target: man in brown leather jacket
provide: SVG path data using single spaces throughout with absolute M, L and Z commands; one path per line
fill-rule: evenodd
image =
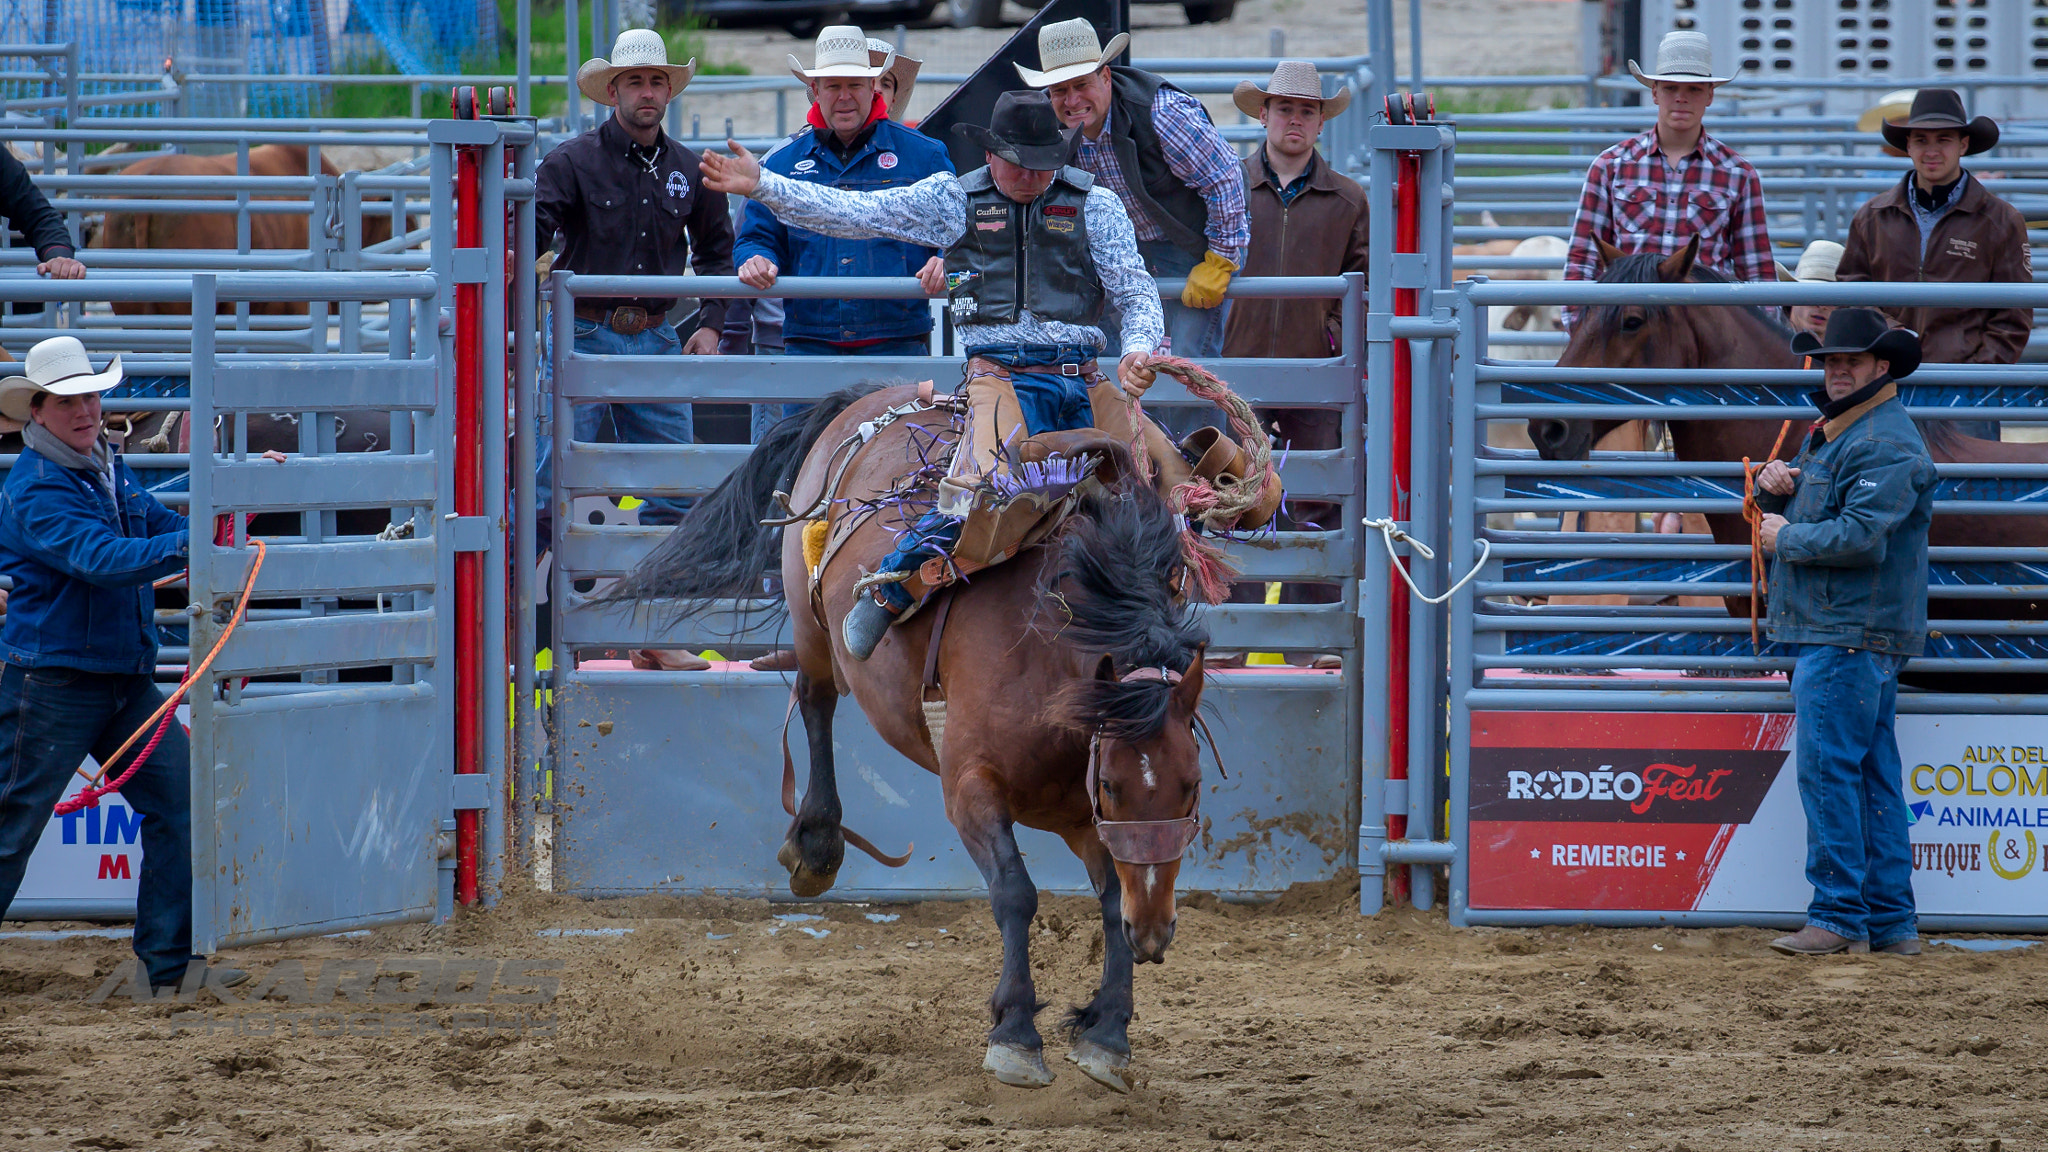
M 1853 219 L 1836 277 L 1841 281 L 1968 282 L 2032 282 L 2031 257 L 2024 217 L 1962 168 L 1962 158 L 1988 150 L 1998 142 L 1999 130 L 1988 116 L 1966 121 L 1961 97 L 1951 89 L 1924 89 L 1916 94 L 1906 120 L 1883 122 L 1883 136 L 1910 156 L 1915 166 L 1898 185 L 1863 204 Z M 1932 363 L 2016 363 L 2029 340 L 2032 309 L 1893 307 L 1882 310 L 1897 324 L 1919 333 L 1925 361 Z M 1971 433 L 1996 438 L 1996 424 L 1975 421 Z

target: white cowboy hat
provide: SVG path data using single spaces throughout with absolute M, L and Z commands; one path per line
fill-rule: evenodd
M 901 123 L 907 110 L 914 85 L 923 61 L 902 54 L 887 42 L 872 37 L 867 40 L 869 63 L 883 69 L 884 73 L 893 74 L 897 82 L 896 96 L 890 101 L 889 118 Z
M 1322 101 L 1322 114 L 1326 120 L 1339 115 L 1350 104 L 1351 94 L 1349 88 L 1341 88 L 1332 96 L 1324 97 L 1321 79 L 1313 64 L 1305 61 L 1283 60 L 1278 63 L 1266 86 L 1262 88 L 1251 80 L 1239 81 L 1233 92 L 1233 103 L 1246 115 L 1256 118 L 1262 110 L 1267 97 L 1281 96 Z
M 859 26 L 837 25 L 823 28 L 817 38 L 814 50 L 814 67 L 806 70 L 795 54 L 786 55 L 791 72 L 801 80 L 815 80 L 833 77 L 876 78 L 888 70 L 893 61 L 893 48 L 878 67 L 870 63 L 869 40 Z
M 1697 31 L 1681 30 L 1667 33 L 1659 43 L 1653 72 L 1645 73 L 1633 59 L 1627 62 L 1632 75 L 1647 88 L 1656 81 L 1718 85 L 1728 82 L 1732 77 L 1713 76 L 1710 42 L 1705 34 Z
M 1105 48 L 1101 45 L 1097 31 L 1087 19 L 1077 18 L 1046 25 L 1039 30 L 1038 47 L 1043 71 L 1034 71 L 1016 63 L 1015 68 L 1025 83 L 1034 88 L 1044 88 L 1093 73 L 1123 52 L 1130 39 L 1128 33 L 1117 33 Z
M 30 420 L 31 399 L 36 392 L 68 396 L 103 392 L 119 384 L 123 378 L 120 355 L 115 355 L 105 371 L 95 374 L 81 342 L 74 336 L 57 336 L 39 342 L 30 349 L 23 367 L 24 374 L 0 379 L 0 416 L 24 424 Z
M 1842 244 L 1826 240 L 1815 240 L 1808 245 L 1798 260 L 1793 278 L 1800 281 L 1836 281 L 1838 266 L 1846 251 Z
M 650 29 L 630 29 L 620 33 L 616 40 L 609 60 L 601 58 L 586 61 L 577 72 L 577 84 L 582 94 L 597 104 L 608 106 L 615 105 L 608 88 L 623 73 L 637 69 L 657 69 L 665 72 L 672 93 L 679 92 L 690 83 L 696 69 L 695 59 L 682 66 L 668 63 L 666 42 L 659 33 Z

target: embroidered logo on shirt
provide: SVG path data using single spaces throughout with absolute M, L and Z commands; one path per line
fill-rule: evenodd
M 1075 229 L 1076 225 L 1073 220 L 1059 219 L 1047 219 L 1044 223 L 1047 230 L 1062 233 L 1072 233 Z
M 1971 260 L 1977 259 L 1978 243 L 1961 237 L 1949 237 L 1948 242 L 1949 246 L 1948 255 Z
M 976 206 L 975 215 L 979 217 L 1008 217 L 1009 211 L 1006 206 L 998 204 Z
M 687 197 L 689 189 L 687 179 L 680 170 L 671 170 L 668 175 L 665 190 L 670 197 Z
M 815 169 L 817 165 L 815 159 L 805 159 L 797 162 L 793 165 L 792 172 L 798 174 L 806 173 Z
M 885 170 L 894 168 L 898 162 L 898 156 L 892 152 L 883 152 L 878 157 L 877 162 L 879 167 Z
M 1073 217 L 1079 215 L 1076 207 L 1069 205 L 1050 205 L 1044 208 L 1044 215 L 1055 217 Z
M 1874 488 L 1878 487 L 1875 481 L 1865 478 L 1856 480 L 1856 487 L 1867 487 Z
M 991 232 L 1004 230 L 1007 226 L 1007 221 L 1001 220 L 994 221 L 983 221 L 977 222 L 976 226 L 977 230 Z

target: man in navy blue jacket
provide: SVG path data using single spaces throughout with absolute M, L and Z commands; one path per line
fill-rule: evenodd
M 103 439 L 100 394 L 122 379 L 119 359 L 95 374 L 78 339 L 63 335 L 36 344 L 23 367 L 25 374 L 0 381 L 0 414 L 24 424 L 24 450 L 0 487 L 0 572 L 13 580 L 0 646 L 0 910 L 12 902 L 33 850 L 69 780 L 89 755 L 102 762 L 166 700 L 152 679 L 158 655 L 151 582 L 187 567 L 188 523 L 149 494 Z M 153 988 L 175 987 L 185 978 L 192 956 L 189 751 L 183 727 L 173 721 L 143 765 L 121 788 L 121 796 L 143 819 L 134 949 Z M 214 984 L 238 984 L 247 974 L 223 969 L 209 976 Z
M 943 144 L 892 120 L 878 80 L 893 64 L 893 53 L 875 66 L 864 33 L 855 26 L 831 26 L 820 32 L 812 69 L 790 56 L 792 71 L 810 87 L 814 97 L 808 128 L 763 159 L 765 169 L 797 180 L 862 191 L 909 185 L 935 173 L 954 171 Z M 781 275 L 814 276 L 899 277 L 928 273 L 934 279 L 944 274 L 937 250 L 888 239 L 844 240 L 781 224 L 762 204 L 748 202 L 734 255 L 740 279 L 752 287 L 771 288 Z M 901 356 L 929 354 L 930 305 L 923 300 L 791 299 L 785 302 L 785 354 Z M 756 406 L 755 439 L 774 421 L 802 406 Z

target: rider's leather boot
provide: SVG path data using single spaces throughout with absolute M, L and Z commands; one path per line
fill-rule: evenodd
M 856 597 L 855 603 L 843 621 L 843 639 L 848 652 L 857 661 L 866 662 L 872 655 L 880 641 L 897 619 L 897 613 L 870 595 L 863 594 Z
M 1126 445 L 1134 445 L 1150 459 L 1155 486 L 1162 495 L 1170 493 L 1175 486 L 1190 481 L 1192 470 L 1166 433 L 1152 420 L 1137 417 L 1136 407 L 1121 387 L 1111 380 L 1104 379 L 1090 386 L 1089 392 L 1094 425 Z

